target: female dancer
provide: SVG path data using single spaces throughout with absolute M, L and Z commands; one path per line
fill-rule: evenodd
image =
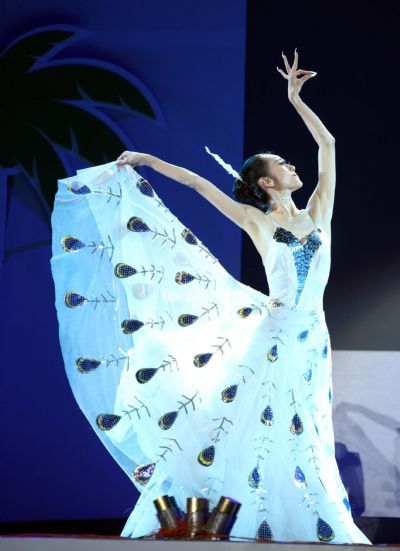
M 295 171 L 295 166 L 288 164 L 279 155 L 267 154 L 254 155 L 245 162 L 235 183 L 234 196 L 239 201 L 255 204 L 257 206 L 246 205 L 233 201 L 210 182 L 189 171 L 162 161 L 150 155 L 125 151 L 117 160 L 118 167 L 127 164 L 134 166 L 147 165 L 166 176 L 193 188 L 235 223 L 248 233 L 260 254 L 261 258 L 265 258 L 275 230 L 274 222 L 283 222 L 286 227 L 293 231 L 293 236 L 300 235 L 300 242 L 317 227 L 321 227 L 330 238 L 330 227 L 333 210 L 335 183 L 335 140 L 319 119 L 300 98 L 299 94 L 304 82 L 318 73 L 298 69 L 298 53 L 295 49 L 295 59 L 291 68 L 286 57 L 282 52 L 287 72 L 277 69 L 288 81 L 288 95 L 289 99 L 301 116 L 319 146 L 319 182 L 308 202 L 306 209 L 298 210 L 291 196 L 292 192 L 300 188 L 303 184 Z M 265 219 L 266 207 L 271 215 Z
M 52 219 L 54 232 L 52 267 L 54 275 L 61 344 L 69 380 L 78 403 L 102 441 L 142 493 L 121 534 L 136 538 L 158 528 L 151 501 L 168 492 L 183 510 L 188 496 L 206 497 L 214 507 L 222 494 L 239 501 L 242 505 L 231 535 L 277 541 L 322 541 L 336 543 L 370 543 L 353 522 L 348 499 L 335 462 L 332 411 L 331 346 L 323 308 L 323 295 L 330 271 L 330 231 L 335 185 L 335 146 L 333 137 L 298 95 L 303 83 L 315 73 L 298 69 L 297 51 L 292 68 L 283 55 L 287 72 L 277 69 L 288 81 L 289 98 L 319 145 L 319 182 L 304 210 L 298 210 L 290 195 L 303 185 L 293 167 L 276 154 L 257 154 L 246 161 L 236 178 L 233 201 L 205 178 L 147 154 L 125 151 L 116 162 L 80 171 L 75 178 L 61 179 Z M 197 191 L 250 235 L 264 263 L 271 297 L 238 282 L 227 273 L 203 243 L 171 213 L 147 181 L 131 167 L 145 165 Z

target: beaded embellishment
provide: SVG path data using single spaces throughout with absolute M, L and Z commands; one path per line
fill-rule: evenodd
M 335 536 L 335 534 L 333 530 L 329 524 L 325 521 L 319 517 L 317 523 L 317 535 L 320 541 L 327 542 L 329 542 L 333 540 Z
M 249 475 L 248 479 L 249 485 L 253 488 L 257 489 L 259 486 L 261 482 L 261 474 L 259 469 L 258 466 L 257 466 L 252 469 L 252 470 Z
M 115 427 L 117 423 L 121 420 L 122 417 L 118 415 L 110 414 L 101 414 L 96 417 L 96 422 L 99 428 L 104 431 L 108 431 Z
M 303 472 L 299 466 L 296 466 L 294 477 L 294 482 L 297 487 L 301 488 L 307 486 L 307 484 L 304 473 Z
M 292 434 L 298 435 L 302 433 L 303 431 L 303 424 L 298 414 L 297 413 L 293 416 L 292 421 L 290 427 L 290 432 L 291 430 Z
M 159 427 L 164 430 L 168 430 L 172 426 L 175 421 L 177 417 L 179 412 L 177 411 L 174 411 L 166 413 L 159 418 L 158 423 Z
M 148 483 L 150 479 L 154 472 L 156 466 L 155 463 L 146 463 L 148 464 L 144 464 L 137 466 L 133 472 L 133 477 L 135 481 L 142 485 L 144 485 Z
M 76 365 L 79 371 L 82 373 L 86 374 L 91 372 L 98 368 L 101 364 L 101 361 L 94 359 L 87 358 L 83 357 L 81 357 L 76 360 Z
M 204 466 L 209 466 L 213 463 L 215 456 L 215 448 L 213 445 L 205 449 L 200 452 L 197 458 L 199 463 Z
M 319 234 L 321 231 L 318 227 L 308 236 L 304 244 L 289 231 L 281 227 L 277 227 L 273 236 L 274 239 L 278 242 L 285 243 L 290 249 L 294 259 L 298 280 L 298 284 L 295 301 L 295 305 L 297 305 L 304 287 L 312 259 L 314 255 L 322 243 Z
M 238 385 L 236 384 L 228 387 L 223 390 L 221 394 L 221 397 L 224 402 L 229 403 L 233 401 L 235 399 L 237 392 Z
M 270 527 L 267 521 L 264 520 L 260 525 L 257 531 L 256 538 L 257 540 L 262 541 L 268 542 L 272 540 L 273 539 L 273 535 Z
M 261 422 L 268 426 L 272 425 L 274 422 L 274 416 L 273 411 L 270 405 L 268 405 L 263 411 L 260 418 Z
M 267 354 L 267 359 L 268 357 L 269 361 L 274 362 L 278 359 L 278 349 L 276 344 L 271 347 Z

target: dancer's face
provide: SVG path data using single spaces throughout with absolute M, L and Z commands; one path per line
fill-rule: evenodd
M 268 172 L 274 183 L 274 187 L 277 191 L 288 190 L 294 191 L 302 187 L 303 184 L 296 172 L 296 167 L 285 160 L 285 159 L 278 155 L 271 155 L 269 154 L 264 156 L 268 162 Z M 270 179 L 267 183 L 271 184 Z

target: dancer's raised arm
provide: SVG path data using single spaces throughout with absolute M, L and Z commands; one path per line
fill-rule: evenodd
M 302 118 L 319 147 L 318 158 L 319 181 L 308 202 L 307 206 L 314 221 L 323 226 L 326 231 L 329 231 L 333 210 L 336 175 L 335 160 L 335 139 L 317 116 L 303 101 L 299 95 L 302 85 L 310 78 L 316 75 L 315 72 L 298 69 L 298 54 L 295 50 L 294 62 L 291 68 L 286 57 L 282 52 L 287 74 L 277 67 L 278 71 L 288 80 L 288 98 Z M 302 74 L 301 78 L 296 77 Z
M 143 153 L 124 151 L 117 160 L 117 165 L 122 166 L 123 164 L 138 165 L 145 165 L 150 167 L 154 170 L 178 182 L 194 189 L 227 217 L 245 231 L 248 231 L 251 223 L 251 212 L 258 211 L 255 207 L 239 203 L 233 200 L 208 180 L 189 170 L 164 161 L 152 155 Z

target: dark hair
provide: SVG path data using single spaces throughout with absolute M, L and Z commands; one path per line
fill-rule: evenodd
M 244 163 L 239 172 L 241 180 L 236 179 L 233 188 L 233 195 L 236 200 L 243 203 L 249 204 L 265 212 L 269 209 L 270 203 L 270 195 L 258 185 L 258 178 L 265 176 L 270 177 L 268 167 L 268 160 L 261 155 L 270 154 L 275 154 L 271 151 L 266 151 L 249 157 Z

